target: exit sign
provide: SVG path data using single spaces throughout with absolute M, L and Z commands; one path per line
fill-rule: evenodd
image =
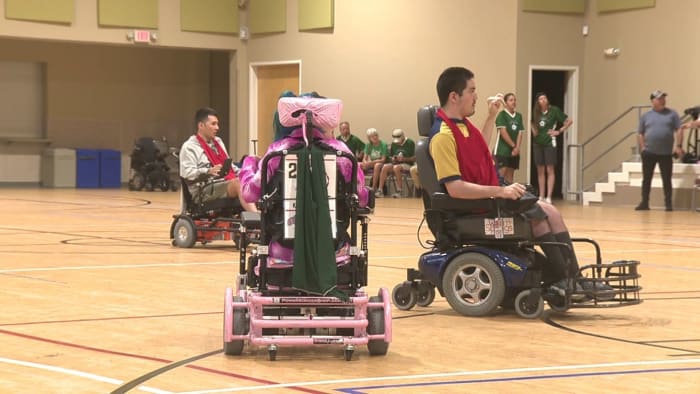
M 150 31 L 146 30 L 134 30 L 134 42 L 141 43 L 149 43 L 151 40 L 151 35 Z

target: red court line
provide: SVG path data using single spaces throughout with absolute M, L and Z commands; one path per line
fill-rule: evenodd
M 0 326 L 10 326 L 33 325 L 60 323 L 92 322 L 115 320 L 144 319 L 152 318 L 175 317 L 192 316 L 214 314 L 222 314 L 223 311 L 219 312 L 206 312 L 188 313 L 174 314 L 152 315 L 132 316 L 116 317 L 98 318 L 80 319 L 58 320 L 34 321 L 30 322 L 8 323 L 0 324 Z
M 122 356 L 151 361 L 159 362 L 169 364 L 174 361 L 160 358 L 129 353 L 97 348 L 61 341 L 24 334 L 6 330 L 0 328 L 0 334 L 4 334 L 34 340 L 70 347 L 102 353 Z M 186 365 L 185 367 L 212 373 L 236 378 L 262 384 L 276 385 L 281 383 L 224 371 L 193 365 Z M 323 392 L 309 389 L 301 387 L 290 387 L 290 389 L 315 394 L 326 394 Z

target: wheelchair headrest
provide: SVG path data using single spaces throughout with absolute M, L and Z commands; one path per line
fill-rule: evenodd
M 284 97 L 279 99 L 278 104 L 278 109 L 280 122 L 283 126 L 288 127 L 301 126 L 302 122 L 301 114 L 306 111 L 311 111 L 313 118 L 312 122 L 314 126 L 327 130 L 331 130 L 338 126 L 342 112 L 342 101 L 337 99 L 324 99 L 309 97 Z
M 417 113 L 417 122 L 419 135 L 424 137 L 428 137 L 432 128 L 433 124 L 435 120 L 437 109 L 440 108 L 436 105 L 427 105 L 420 108 Z

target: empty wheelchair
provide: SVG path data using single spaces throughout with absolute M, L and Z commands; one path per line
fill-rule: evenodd
M 131 158 L 130 170 L 131 174 L 128 184 L 129 190 L 138 191 L 143 190 L 152 191 L 157 188 L 163 191 L 177 191 L 179 184 L 176 177 L 171 172 L 177 169 L 177 163 L 169 163 L 170 155 L 170 149 L 165 140 L 158 140 L 148 137 L 144 137 L 137 140 L 130 156 Z M 176 161 L 176 157 L 172 156 L 172 161 Z
M 482 316 L 491 314 L 501 308 L 514 308 L 517 314 L 525 318 L 537 318 L 543 313 L 545 301 L 555 311 L 565 311 L 570 308 L 591 307 L 613 307 L 640 304 L 638 261 L 624 260 L 603 264 L 599 246 L 594 240 L 582 238 L 571 239 L 577 244 L 587 244 L 595 249 L 596 263 L 580 267 L 578 277 L 583 277 L 591 286 L 584 288 L 575 285 L 575 278 L 569 278 L 570 286 L 563 292 L 550 287 L 546 272 L 547 258 L 537 247 L 543 244 L 533 241 L 530 225 L 521 213 L 532 207 L 538 201 L 534 195 L 517 200 L 492 199 L 476 200 L 452 199 L 438 182 L 433 163 L 429 153 L 429 138 L 423 138 L 417 143 L 416 154 L 420 180 L 423 186 L 424 218 L 435 240 L 430 242 L 430 250 L 420 256 L 417 269 L 407 269 L 407 280 L 396 285 L 392 293 L 393 302 L 399 309 L 408 310 L 416 305 L 424 307 L 432 303 L 438 290 L 454 310 L 465 316 Z M 418 112 L 418 128 L 421 136 L 428 137 L 435 118 L 436 107 L 422 107 Z M 564 243 L 553 243 L 563 247 L 570 247 Z
M 245 346 L 266 346 L 270 360 L 275 360 L 281 346 L 342 345 L 345 359 L 350 361 L 357 346 L 366 345 L 370 355 L 386 355 L 392 335 L 390 294 L 386 288 L 381 288 L 376 295 L 368 295 L 364 289 L 368 281 L 368 224 L 373 204 L 362 205 L 358 196 L 357 162 L 353 154 L 332 145 L 334 141 L 323 140 L 315 128 L 336 127 L 342 105 L 337 99 L 281 98 L 278 105 L 282 124 L 287 127 L 296 126 L 298 135 L 303 136 L 283 150 L 268 152 L 259 163 L 260 197 L 258 201 L 260 236 L 255 244 L 249 244 L 247 231 L 243 233 L 240 251 L 240 264 L 236 288 L 226 288 L 223 339 L 225 355 L 241 355 Z M 258 223 L 245 212 L 241 216 L 244 229 Z M 350 171 L 342 172 L 342 162 L 351 164 Z
M 240 215 L 243 210 L 238 199 L 229 198 L 204 201 L 200 198 L 193 197 L 184 178 L 180 178 L 181 185 L 180 212 L 174 215 L 170 230 L 170 237 L 173 246 L 184 248 L 192 248 L 197 242 L 204 244 L 217 240 L 233 241 L 236 247 L 240 247 L 241 232 L 246 230 L 241 227 L 241 220 Z M 199 182 L 196 186 L 202 188 L 211 182 L 222 182 L 223 178 L 231 169 L 231 162 L 229 158 L 222 168 L 220 176 L 205 182 Z M 251 232 L 248 238 L 254 238 L 256 232 Z

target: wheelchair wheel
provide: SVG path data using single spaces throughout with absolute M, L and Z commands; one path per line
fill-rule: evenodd
M 529 298 L 533 290 L 524 290 L 517 295 L 515 301 L 515 310 L 518 315 L 524 318 L 530 319 L 534 319 L 540 317 L 544 310 L 544 302 L 541 296 L 537 298 L 537 302 L 533 304 L 529 299 Z
M 193 247 L 196 242 L 197 237 L 196 233 L 195 226 L 191 219 L 187 218 L 179 218 L 176 223 L 173 229 L 173 244 L 178 247 L 185 248 L 189 248 Z
M 134 191 L 140 191 L 144 188 L 145 184 L 145 180 L 144 176 L 140 173 L 135 173 L 131 179 L 129 180 L 128 185 L 129 190 Z
M 164 178 L 160 180 L 159 185 L 158 185 L 161 191 L 165 192 L 169 190 L 170 188 L 170 183 L 169 179 L 165 178 Z
M 417 286 L 416 297 L 417 295 L 416 305 L 423 307 L 428 307 L 434 301 L 436 293 L 435 290 L 435 286 L 431 283 L 427 281 L 420 281 Z
M 384 308 L 378 308 L 367 309 L 367 318 L 368 320 L 367 333 L 371 335 L 376 334 L 381 334 L 385 333 Z M 370 340 L 367 345 L 370 355 L 387 355 L 389 344 L 383 340 Z M 369 302 L 381 302 L 383 301 L 380 296 L 373 296 L 369 298 Z
M 239 308 L 234 308 L 233 313 L 233 335 L 244 335 L 248 333 L 249 329 L 249 319 L 247 318 L 245 309 Z M 244 340 L 231 340 L 233 341 L 223 343 L 224 353 L 227 355 L 241 355 L 244 345 Z M 241 302 L 242 298 L 238 296 L 233 298 L 233 302 Z
M 406 281 L 396 285 L 392 291 L 392 299 L 394 304 L 398 309 L 403 310 L 409 310 L 413 308 L 416 304 L 417 300 L 417 295 L 412 287 L 412 283 L 410 281 Z
M 442 277 L 442 287 L 446 298 L 451 307 L 460 314 L 467 316 L 483 316 L 494 312 L 503 301 L 506 289 L 505 281 L 498 265 L 488 257 L 479 253 L 465 253 L 455 257 L 448 265 Z

